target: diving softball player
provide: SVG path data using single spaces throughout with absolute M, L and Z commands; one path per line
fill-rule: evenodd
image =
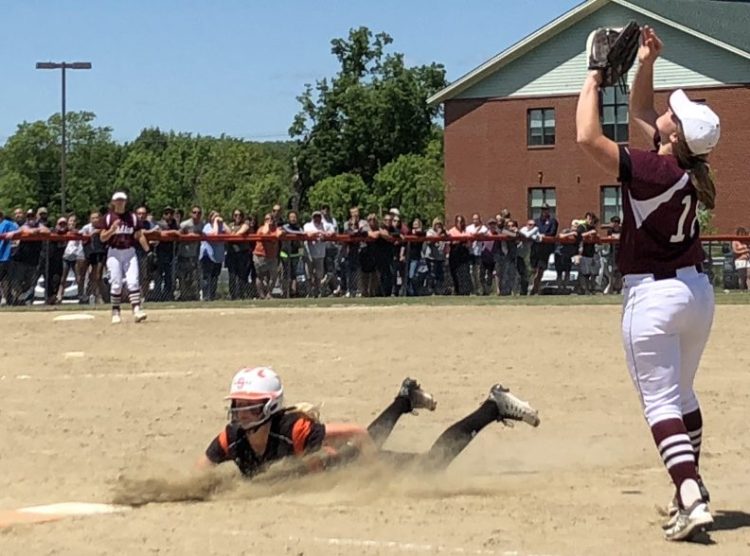
M 112 324 L 121 324 L 121 314 L 120 307 L 123 282 L 125 278 L 135 322 L 139 323 L 146 319 L 146 314 L 141 307 L 139 279 L 139 267 L 135 247 L 136 241 L 140 243 L 147 254 L 150 248 L 148 242 L 142 232 L 137 218 L 135 214 L 127 210 L 127 195 L 123 192 L 116 192 L 113 196 L 111 202 L 111 209 L 99 224 L 101 242 L 108 246 L 106 262 L 106 266 L 110 274 L 112 313 Z
M 227 398 L 230 402 L 229 422 L 210 444 L 196 466 L 206 468 L 227 461 L 234 461 L 243 475 L 251 477 L 263 472 L 271 463 L 292 456 L 300 458 L 295 472 L 317 471 L 333 465 L 339 465 L 363 456 L 386 457 L 401 463 L 414 462 L 429 470 L 442 470 L 464 449 L 479 431 L 492 422 L 510 420 L 523 421 L 535 427 L 540 423 L 538 412 L 527 403 L 520 400 L 500 385 L 493 386 L 487 400 L 475 411 L 446 430 L 427 453 L 421 454 L 390 452 L 380 449 L 402 415 L 420 409 L 435 410 L 436 403 L 431 395 L 423 391 L 415 379 L 405 379 L 395 399 L 373 422 L 367 429 L 354 425 L 320 422 L 316 413 L 298 406 L 284 407 L 284 390 L 280 378 L 270 367 L 244 368 L 235 374 Z
M 622 185 L 623 221 L 617 264 L 624 276 L 624 308 L 622 318 L 622 339 L 631 376 L 640 398 L 655 444 L 675 486 L 674 512 L 664 526 L 666 538 L 674 541 L 687 540 L 714 522 L 708 506 L 709 498 L 698 471 L 702 432 L 702 418 L 699 404 L 693 389 L 694 378 L 711 329 L 714 311 L 713 289 L 702 269 L 703 256 L 696 212 L 699 203 L 713 210 L 716 191 L 706 158 L 720 137 L 719 118 L 708 106 L 691 101 L 681 89 L 670 94 L 667 110 L 659 116 L 654 107 L 653 66 L 664 45 L 651 28 L 641 29 L 641 45 L 638 52 L 640 64 L 633 83 L 630 99 L 630 120 L 654 139 L 656 150 L 646 151 L 619 145 L 602 135 L 599 113 L 599 86 L 601 78 L 598 71 L 589 72 L 580 94 L 577 111 L 577 134 L 579 144 L 600 166 L 618 178 Z

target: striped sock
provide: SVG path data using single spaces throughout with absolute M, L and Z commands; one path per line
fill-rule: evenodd
M 682 419 L 673 418 L 654 424 L 651 428 L 654 439 L 663 461 L 677 489 L 680 501 L 684 508 L 700 498 L 697 481 L 698 477 L 695 456 L 690 438 Z M 690 481 L 687 485 L 682 486 L 686 481 Z
M 702 424 L 703 426 L 701 410 L 698 409 L 690 413 L 683 415 L 683 420 L 687 433 L 690 438 L 694 453 L 696 465 L 698 469 L 702 440 Z
M 119 293 L 116 294 L 112 293 L 111 296 L 111 301 L 113 313 L 115 311 L 119 312 L 120 310 L 121 298 L 121 294 Z
M 134 309 L 140 305 L 140 292 L 137 290 L 130 292 L 129 297 L 131 305 Z

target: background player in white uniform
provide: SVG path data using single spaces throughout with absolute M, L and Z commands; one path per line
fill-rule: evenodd
M 719 140 L 719 118 L 709 107 L 690 101 L 681 89 L 671 94 L 667 111 L 659 116 L 654 107 L 653 66 L 662 48 L 662 43 L 651 28 L 644 27 L 641 32 L 640 62 L 630 95 L 630 122 L 638 124 L 655 142 L 655 151 L 631 149 L 613 142 L 602 134 L 599 113 L 599 86 L 601 79 L 598 71 L 590 72 L 583 86 L 577 108 L 577 136 L 582 148 L 622 183 L 623 221 L 617 264 L 625 278 L 622 337 L 630 373 L 641 400 L 645 415 L 661 457 L 675 485 L 674 513 L 664 527 L 668 540 L 685 540 L 714 522 L 708 508 L 708 494 L 698 473 L 702 428 L 702 415 L 693 388 L 694 378 L 711 329 L 714 310 L 713 288 L 701 268 L 704 255 L 700 242 L 696 209 L 699 202 L 708 209 L 714 209 L 715 189 L 706 158 Z
M 142 233 L 139 222 L 135 214 L 127 210 L 127 195 L 123 192 L 116 192 L 112 198 L 111 209 L 108 213 L 99 223 L 102 230 L 100 237 L 102 242 L 108 246 L 106 264 L 108 270 L 110 274 L 112 313 L 112 324 L 119 324 L 121 320 L 120 304 L 124 277 L 126 282 L 135 322 L 140 322 L 146 319 L 146 314 L 141 308 L 139 277 L 139 268 L 135 246 L 137 240 L 147 254 L 150 249 L 148 242 Z

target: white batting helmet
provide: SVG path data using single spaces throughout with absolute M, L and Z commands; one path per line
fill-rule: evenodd
M 266 422 L 276 413 L 283 409 L 283 388 L 281 380 L 277 373 L 268 367 L 241 368 L 234 376 L 231 385 L 229 395 L 224 399 L 232 401 L 230 409 L 230 420 L 234 420 L 236 411 L 234 402 L 238 400 L 257 401 L 259 405 L 242 408 L 246 409 L 262 409 L 261 417 L 256 421 L 244 424 L 245 428 L 253 429 Z

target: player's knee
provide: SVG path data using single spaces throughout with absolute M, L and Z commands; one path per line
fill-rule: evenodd
M 678 401 L 670 404 L 656 405 L 651 406 L 647 405 L 644 410 L 644 414 L 649 426 L 651 427 L 657 423 L 670 419 L 682 419 L 682 408 Z

